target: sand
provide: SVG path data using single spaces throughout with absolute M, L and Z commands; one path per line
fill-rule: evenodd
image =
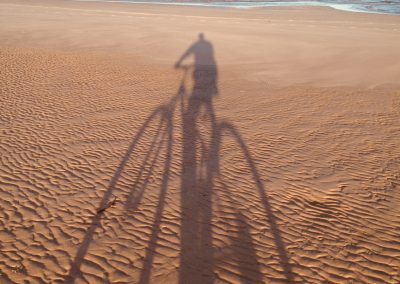
M 400 283 L 400 34 L 400 16 L 340 12 L 326 8 L 219 9 L 149 5 L 61 1 L 0 1 L 0 283 Z M 173 67 L 192 43 L 199 64 L 186 69 Z M 192 54 L 181 63 L 192 64 Z M 198 41 L 198 32 L 204 32 L 204 41 Z

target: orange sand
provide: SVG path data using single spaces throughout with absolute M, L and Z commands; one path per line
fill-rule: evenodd
M 400 54 L 400 16 L 338 12 L 332 9 L 288 8 L 239 10 L 59 1 L 0 1 L 0 283 L 375 283 L 400 283 Z M 196 39 L 201 31 L 214 50 L 216 73 L 193 74 L 193 70 L 174 69 L 175 62 Z M 193 59 L 189 57 L 182 64 L 191 64 Z

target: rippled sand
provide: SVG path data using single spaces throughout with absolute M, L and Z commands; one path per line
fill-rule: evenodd
M 0 283 L 400 283 L 400 90 L 399 17 L 348 13 L 325 9 L 230 10 L 48 1 L 1 1 L 0 9 Z M 185 49 L 197 40 L 198 32 L 202 32 L 214 48 L 218 77 L 218 94 L 206 103 L 192 98 L 197 83 L 191 69 L 186 71 L 172 68 Z

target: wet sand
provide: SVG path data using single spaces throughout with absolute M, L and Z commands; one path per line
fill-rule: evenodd
M 400 16 L 354 13 L 317 8 L 224 9 L 61 1 L 0 1 L 0 283 L 400 283 L 400 65 Z

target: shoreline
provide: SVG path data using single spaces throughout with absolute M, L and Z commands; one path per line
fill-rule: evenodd
M 65 7 L 78 7 L 83 9 L 92 7 L 103 8 L 112 7 L 124 10 L 128 7 L 128 12 L 137 8 L 141 9 L 155 7 L 163 9 L 170 12 L 176 9 L 198 11 L 205 10 L 219 12 L 229 11 L 239 15 L 245 15 L 247 11 L 251 13 L 260 11 L 268 15 L 269 14 L 289 12 L 300 12 L 305 11 L 314 12 L 322 11 L 347 15 L 350 16 L 380 16 L 397 18 L 400 14 L 398 13 L 386 13 L 362 11 L 356 11 L 337 9 L 331 6 L 319 5 L 269 6 L 261 6 L 245 8 L 240 8 L 232 6 L 216 6 L 200 3 L 189 3 L 179 2 L 175 3 L 157 2 L 137 2 L 105 0 L 57 0 L 53 1 L 49 0 L 34 0 L 36 1 L 20 0 L 13 1 L 7 0 L 1 0 L 0 3 L 12 5 L 37 6 L 50 7 L 48 8 Z
M 257 2 L 239 2 L 237 4 L 234 2 L 214 2 L 203 3 L 181 2 L 158 2 L 130 1 L 108 0 L 73 0 L 71 1 L 84 2 L 95 2 L 118 3 L 128 4 L 151 5 L 161 5 L 184 6 L 203 7 L 220 8 L 224 9 L 228 8 L 239 9 L 276 8 L 294 7 L 307 8 L 305 7 L 318 8 L 331 8 L 340 11 L 358 13 L 376 14 L 391 15 L 400 15 L 400 12 L 383 12 L 359 9 L 350 6 L 352 4 L 335 4 L 325 3 L 311 2 L 307 4 L 300 2 L 296 4 L 296 2 L 289 2 L 273 3 L 277 5 L 267 4 L 257 4 Z M 252 5 L 244 5 L 243 3 L 250 4 Z M 242 3 L 242 5 L 238 4 Z

